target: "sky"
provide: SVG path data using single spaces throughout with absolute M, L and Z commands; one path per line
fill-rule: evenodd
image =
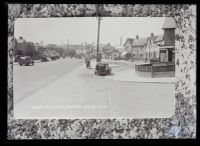
M 31 41 L 39 44 L 42 40 L 44 44 L 56 44 L 60 45 L 63 44 L 67 44 L 67 40 L 69 40 L 69 44 L 80 44 L 85 42 L 90 43 L 94 42 L 96 45 L 97 39 L 97 27 L 98 21 L 96 17 L 67 17 L 63 18 L 19 18 L 15 21 L 15 25 L 14 34 L 17 39 L 21 36 L 27 41 Z M 154 33 L 154 35 L 158 35 L 163 33 L 162 26 L 164 23 L 164 17 L 102 17 L 100 28 L 100 43 L 105 44 L 109 43 L 112 45 L 120 45 L 120 37 L 122 37 L 122 43 L 124 43 L 127 38 L 135 38 L 137 34 L 141 38 L 150 36 L 151 33 Z

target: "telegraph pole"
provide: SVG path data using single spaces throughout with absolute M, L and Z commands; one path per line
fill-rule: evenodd
M 99 62 L 101 61 L 101 57 L 99 51 L 99 46 L 100 32 L 100 21 L 102 20 L 100 16 L 101 16 L 101 13 L 100 13 L 102 9 L 102 6 L 104 5 L 97 5 L 97 10 L 96 8 L 97 14 L 98 19 L 97 17 L 98 21 L 98 26 L 97 39 L 97 56 L 96 61 Z
M 68 44 L 67 47 L 69 51 L 69 39 L 67 40 Z
M 98 17 L 98 26 L 97 39 L 97 53 L 99 53 L 99 45 L 100 31 L 100 23 L 101 19 L 102 18 Z

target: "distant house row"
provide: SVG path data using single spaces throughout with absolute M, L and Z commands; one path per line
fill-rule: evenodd
M 152 32 L 151 35 L 149 37 L 143 38 L 139 38 L 139 36 L 137 34 L 135 39 L 133 38 L 127 38 L 127 39 L 124 44 L 125 51 L 131 53 L 134 60 L 138 60 L 153 59 L 158 59 L 162 62 L 174 62 L 175 56 L 175 30 L 176 26 L 174 21 L 173 18 L 169 17 L 167 17 L 162 28 L 164 30 L 164 34 L 156 35 L 155 36 Z
M 58 52 L 52 49 L 47 50 L 49 49 L 46 48 L 54 48 L 57 46 L 52 44 L 50 44 L 45 47 L 44 48 L 42 44 L 41 44 L 28 41 L 27 41 L 22 37 L 17 38 L 19 39 L 15 39 L 15 42 L 14 55 L 26 56 L 30 56 L 34 59 L 38 59 L 42 54 L 45 55 L 52 56 L 54 53 L 54 55 L 58 55 Z
M 14 54 L 17 55 L 21 55 L 23 56 L 28 55 L 32 55 L 36 49 L 37 44 L 32 43 L 34 42 L 29 42 L 24 39 L 23 37 L 19 37 L 19 39 L 15 39 L 15 45 Z

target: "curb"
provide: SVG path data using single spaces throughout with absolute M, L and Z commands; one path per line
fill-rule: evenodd
M 132 82 L 137 83 L 151 83 L 164 84 L 169 84 L 176 83 L 176 81 L 172 82 L 152 82 L 138 81 L 134 81 L 120 80 L 110 79 L 105 77 L 106 80 L 110 80 L 118 82 L 130 82 L 134 83 Z

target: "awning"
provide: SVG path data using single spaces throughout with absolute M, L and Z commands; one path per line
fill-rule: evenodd
M 124 52 L 120 55 L 122 56 L 126 55 L 128 52 Z
M 158 48 L 162 49 L 175 48 L 175 46 L 161 46 Z

